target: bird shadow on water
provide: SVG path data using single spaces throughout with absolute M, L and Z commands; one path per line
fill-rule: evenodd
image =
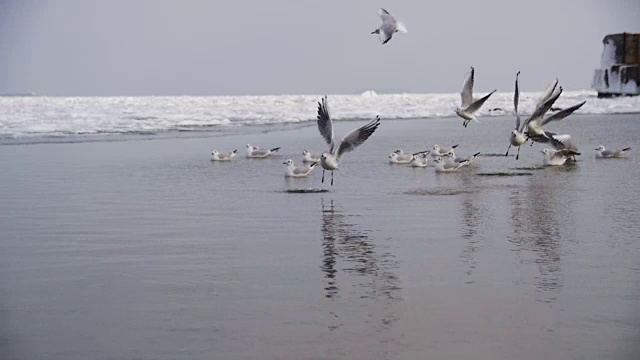
M 395 272 L 399 265 L 394 254 L 390 252 L 388 247 L 376 244 L 371 235 L 371 231 L 352 223 L 358 216 L 345 214 L 333 201 L 321 198 L 322 228 L 322 259 L 320 268 L 324 275 L 324 297 L 332 302 L 330 315 L 334 323 L 328 327 L 332 331 L 349 326 L 348 319 L 361 310 L 368 315 L 359 317 L 372 327 L 390 328 L 398 319 L 392 308 L 393 305 L 403 300 L 400 294 L 402 289 L 400 280 Z M 344 312 L 350 315 L 343 320 L 340 313 Z

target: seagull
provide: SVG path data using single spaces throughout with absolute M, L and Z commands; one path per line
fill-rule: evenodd
M 455 153 L 452 149 L 449 154 L 446 156 L 450 157 L 452 162 L 456 163 L 460 163 L 467 162 L 466 166 L 467 165 L 469 165 L 479 156 L 480 152 L 475 153 L 471 156 L 463 156 L 459 157 L 455 155 Z
M 631 150 L 631 147 L 628 147 L 621 150 L 606 150 L 604 146 L 600 145 L 595 149 L 597 158 L 620 158 L 624 156 L 626 152 Z
M 553 150 L 545 148 L 541 151 L 544 156 L 544 165 L 555 166 L 564 165 L 571 156 L 580 155 L 580 153 L 569 149 L 563 150 Z
M 463 126 L 466 127 L 471 120 L 478 122 L 474 114 L 478 111 L 487 100 L 496 90 L 494 90 L 480 99 L 474 101 L 473 98 L 474 72 L 476 71 L 471 66 L 471 70 L 465 79 L 461 93 L 461 107 L 455 108 L 455 113 L 459 116 L 464 119 Z
M 550 141 L 553 134 L 544 131 L 543 126 L 553 121 L 559 121 L 567 117 L 580 108 L 587 102 L 585 101 L 564 109 L 546 118 L 544 116 L 563 92 L 563 88 L 559 86 L 559 89 L 543 103 L 536 108 L 534 112 L 523 124 L 521 130 L 528 138 L 536 142 L 546 143 Z M 524 132 L 525 127 L 528 131 Z
M 274 152 L 278 151 L 281 147 L 278 147 L 270 149 L 261 149 L 256 146 L 250 145 L 252 144 L 247 144 L 246 147 L 246 153 L 247 153 L 246 157 L 251 158 L 265 158 L 269 156 Z
M 328 103 L 325 95 L 318 104 L 317 123 L 320 134 L 329 145 L 329 151 L 322 154 L 320 161 L 323 171 L 322 182 L 324 182 L 324 170 L 331 171 L 332 176 L 331 185 L 333 185 L 333 171 L 338 169 L 338 164 L 342 155 L 348 152 L 355 150 L 358 146 L 362 144 L 373 134 L 380 124 L 380 117 L 378 116 L 373 120 L 367 124 L 350 132 L 337 144 L 334 139 L 333 126 L 333 122 L 330 115 Z
M 381 42 L 385 44 L 390 41 L 394 33 L 399 32 L 407 33 L 407 30 L 404 24 L 395 20 L 395 18 L 391 15 L 385 9 L 381 8 L 378 10 L 378 14 L 381 20 L 381 24 L 379 28 L 373 31 L 371 34 L 378 34 Z
M 468 165 L 468 161 L 464 161 L 460 163 L 448 162 L 444 162 L 442 158 L 443 157 L 437 157 L 435 160 L 436 165 L 435 166 L 435 170 L 437 173 L 442 172 L 452 172 L 456 171 L 462 167 Z
M 427 167 L 428 163 L 427 154 L 429 153 L 421 153 L 418 155 L 414 156 L 410 164 L 413 167 Z
M 520 120 L 520 116 L 518 112 L 519 96 L 519 92 L 518 77 L 521 71 L 518 71 L 516 76 L 514 96 L 514 107 L 516 118 L 516 124 L 515 129 L 511 131 L 510 138 L 510 144 L 506 153 L 505 156 L 508 156 L 509 151 L 512 146 L 517 146 L 518 148 L 516 159 L 517 161 L 519 158 L 520 146 L 526 142 L 526 138 L 524 134 L 519 131 L 521 121 Z
M 317 162 L 312 163 L 309 165 L 299 167 L 295 167 L 293 160 L 289 159 L 282 163 L 288 166 L 285 172 L 285 177 L 306 177 L 312 172 L 314 168 L 317 164 Z
M 431 154 L 434 158 L 440 156 L 449 156 L 452 151 L 459 146 L 457 144 L 450 147 L 441 148 L 438 144 L 435 144 L 432 149 Z
M 216 150 L 213 151 L 211 155 L 211 160 L 214 161 L 229 161 L 233 159 L 233 157 L 235 157 L 238 150 L 237 149 L 231 152 L 220 152 Z
M 313 153 L 305 149 L 302 153 L 303 157 L 303 159 L 302 161 L 306 163 L 310 163 L 319 162 L 320 160 L 321 154 Z
M 393 164 L 406 164 L 411 163 L 414 158 L 419 155 L 424 154 L 424 155 L 429 154 L 430 150 L 418 152 L 411 154 L 405 154 L 400 150 L 396 150 L 396 151 L 390 154 L 389 157 L 389 162 Z

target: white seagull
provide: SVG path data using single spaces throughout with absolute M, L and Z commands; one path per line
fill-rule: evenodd
M 427 153 L 421 153 L 421 154 L 414 156 L 410 164 L 413 167 L 427 167 L 428 165 Z
M 265 158 L 269 156 L 274 152 L 278 151 L 281 148 L 279 147 L 274 148 L 270 149 L 261 149 L 256 146 L 250 145 L 252 144 L 247 144 L 246 147 L 246 153 L 248 158 Z
M 306 163 L 310 163 L 319 162 L 320 160 L 321 154 L 313 153 L 305 149 L 302 153 L 303 157 L 303 159 L 302 161 Z
M 458 144 L 448 147 L 441 148 L 438 144 L 435 144 L 432 149 L 431 154 L 434 158 L 438 157 L 439 156 L 449 156 L 454 149 L 458 147 Z
M 430 150 L 418 152 L 411 154 L 405 154 L 400 150 L 396 150 L 396 151 L 390 154 L 389 157 L 389 162 L 393 164 L 406 164 L 411 163 L 416 156 L 424 154 L 424 155 L 429 154 Z
M 496 90 L 493 91 L 481 98 L 474 101 L 473 97 L 474 75 L 475 70 L 471 66 L 471 70 L 465 79 L 461 93 L 461 107 L 456 108 L 455 113 L 459 116 L 464 119 L 463 126 L 466 127 L 471 120 L 478 122 L 475 116 L 475 114 Z
M 214 150 L 211 155 L 211 160 L 214 161 L 229 161 L 233 159 L 233 157 L 235 157 L 238 150 L 235 150 L 231 152 L 220 152 L 216 150 Z
M 476 153 L 471 156 L 459 156 L 461 157 L 456 156 L 454 150 L 451 150 L 449 154 L 446 156 L 450 157 L 452 162 L 456 163 L 460 163 L 467 162 L 466 166 L 467 165 L 469 165 L 480 155 L 480 151 Z
M 399 32 L 407 33 L 405 25 L 401 22 L 396 21 L 394 17 L 391 15 L 385 9 L 381 8 L 378 10 L 378 14 L 381 20 L 381 24 L 379 28 L 373 31 L 371 34 L 378 34 L 381 42 L 385 44 L 390 41 L 394 33 Z
M 324 170 L 331 171 L 332 176 L 331 185 L 333 185 L 333 171 L 338 169 L 338 164 L 342 155 L 348 152 L 355 150 L 358 146 L 362 144 L 373 134 L 380 124 L 380 120 L 379 116 L 367 124 L 350 132 L 337 144 L 334 142 L 333 122 L 330 116 L 328 104 L 326 95 L 318 104 L 317 123 L 319 131 L 321 135 L 329 145 L 329 151 L 321 155 L 320 163 L 323 169 L 322 183 L 324 180 Z
M 435 159 L 436 166 L 435 164 L 435 170 L 437 173 L 442 172 L 454 172 L 466 165 L 468 165 L 468 161 L 460 162 L 462 163 L 448 162 L 444 162 L 441 156 Z
M 309 165 L 298 167 L 295 166 L 293 160 L 289 159 L 282 163 L 288 166 L 285 172 L 285 177 L 306 177 L 312 172 L 314 168 L 317 164 L 317 162 L 312 163 Z
M 515 83 L 514 98 L 514 107 L 516 119 L 516 124 L 515 129 L 511 131 L 510 138 L 510 144 L 506 153 L 505 156 L 508 156 L 509 151 L 512 146 L 516 146 L 518 148 L 516 158 L 517 161 L 519 158 L 520 147 L 526 142 L 526 138 L 524 134 L 519 130 L 521 121 L 520 120 L 520 116 L 518 112 L 519 96 L 519 90 L 518 77 L 521 71 L 518 71 L 516 77 Z
M 553 150 L 545 148 L 542 151 L 544 158 L 543 157 L 544 165 L 553 166 L 557 166 L 564 165 L 569 158 L 576 155 L 580 155 L 580 153 L 570 149 L 560 150 Z
M 620 150 L 606 150 L 604 146 L 600 145 L 595 149 L 597 158 L 619 158 L 624 156 L 626 152 L 631 150 L 631 146 Z

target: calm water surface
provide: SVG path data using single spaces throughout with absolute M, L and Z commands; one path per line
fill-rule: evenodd
M 120 141 L 0 146 L 0 351 L 5 359 L 413 359 L 437 358 L 517 359 L 640 359 L 640 193 L 639 117 L 635 115 L 577 116 L 549 127 L 551 131 L 571 133 L 583 154 L 576 165 L 542 169 L 541 145 L 522 147 L 520 160 L 491 154 L 505 154 L 512 122 L 510 118 L 489 119 L 464 129 L 458 119 L 384 121 L 377 133 L 360 148 L 344 157 L 333 187 L 320 184 L 320 170 L 307 179 L 283 179 L 284 162 L 288 157 L 299 163 L 302 149 L 325 150 L 315 127 L 248 129 L 226 136 L 146 139 L 125 137 Z M 476 165 L 456 174 L 435 174 L 433 167 L 419 169 L 387 164 L 387 155 L 398 147 L 412 152 L 429 148 L 435 143 L 445 146 L 459 143 L 459 155 L 483 152 Z M 211 163 L 208 156 L 213 149 L 243 151 L 247 142 L 266 147 L 282 146 L 282 152 L 270 160 L 249 160 L 241 156 L 231 163 Z M 610 147 L 634 147 L 627 160 L 595 160 L 593 148 L 601 144 Z M 327 193 L 289 194 L 287 189 L 328 188 Z M 336 123 L 336 135 L 343 134 L 361 122 Z M 525 173 L 521 176 L 484 176 L 496 172 Z

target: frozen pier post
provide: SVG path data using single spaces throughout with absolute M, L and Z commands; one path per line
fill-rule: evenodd
M 618 34 L 611 34 L 604 37 L 603 42 L 604 47 L 601 59 L 601 67 L 594 71 L 591 87 L 598 92 L 598 97 L 608 97 L 625 95 L 630 96 L 640 95 L 640 34 L 622 33 Z

